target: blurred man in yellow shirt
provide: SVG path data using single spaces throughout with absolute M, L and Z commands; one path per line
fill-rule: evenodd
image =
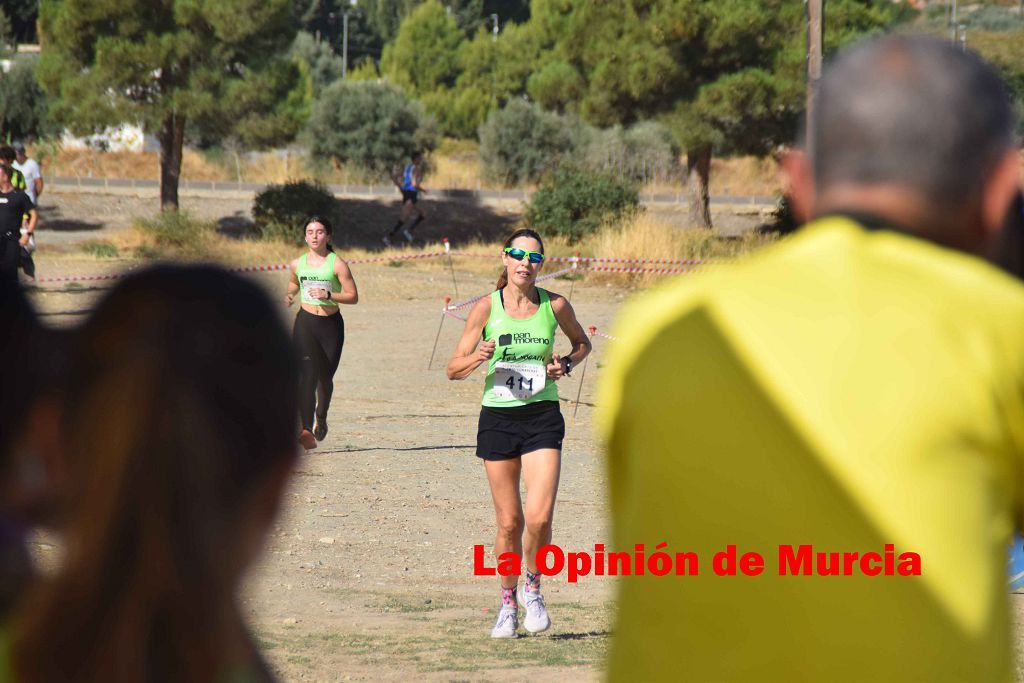
M 808 154 L 792 163 L 794 206 L 813 220 L 800 232 L 732 267 L 670 284 L 630 305 L 621 318 L 602 391 L 600 424 L 607 438 L 615 548 L 696 552 L 700 566 L 696 576 L 635 576 L 619 578 L 618 617 L 609 665 L 610 679 L 717 681 L 1008 681 L 1014 679 L 1005 569 L 1007 544 L 1024 511 L 1024 286 L 976 257 L 999 231 L 1016 190 L 1019 172 L 1010 99 L 998 76 L 976 56 L 928 38 L 892 37 L 854 47 L 839 56 L 820 81 Z M 731 546 L 762 559 L 762 571 L 716 572 L 715 554 Z

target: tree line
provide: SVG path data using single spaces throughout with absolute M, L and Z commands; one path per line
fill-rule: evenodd
M 479 139 L 492 174 L 507 182 L 533 180 L 553 167 L 545 149 L 556 155 L 574 148 L 578 164 L 601 156 L 601 149 L 629 149 L 630 140 L 657 141 L 660 159 L 665 148 L 685 155 L 698 222 L 708 225 L 707 186 L 712 154 L 763 154 L 794 139 L 804 107 L 806 24 L 801 0 L 627 0 L 605 3 L 575 0 L 223 0 L 217 3 L 165 2 L 143 0 L 41 0 L 38 20 L 44 49 L 34 74 L 48 101 L 49 121 L 83 134 L 128 121 L 140 123 L 161 142 L 161 204 L 175 207 L 184 141 L 259 149 L 303 139 L 315 157 L 350 162 L 378 175 L 411 149 L 432 147 L 440 135 Z M 879 0 L 827 0 L 826 53 L 865 34 L 892 29 L 917 16 L 906 4 Z M 522 150 L 532 170 L 507 172 L 515 145 L 533 140 L 540 150 Z M 994 51 L 1005 70 L 1016 68 L 1015 41 L 998 42 Z M 348 79 L 341 82 L 341 33 L 348 13 Z

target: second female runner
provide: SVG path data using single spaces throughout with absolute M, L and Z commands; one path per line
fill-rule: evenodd
M 525 560 L 527 569 L 522 594 L 517 598 L 518 576 L 501 577 L 501 608 L 491 636 L 497 638 L 517 637 L 519 601 L 526 609 L 525 627 L 531 634 L 546 630 L 551 624 L 540 590 L 540 576 L 536 563 L 536 552 L 551 541 L 553 515 L 560 474 L 561 450 L 565 429 L 555 382 L 567 374 L 590 353 L 591 345 L 567 298 L 537 287 L 535 283 L 544 261 L 544 248 L 539 234 L 526 228 L 513 233 L 506 242 L 502 257 L 503 269 L 494 293 L 478 302 L 470 312 L 465 329 L 447 369 L 449 379 L 464 379 L 485 362 L 488 366 L 477 438 L 477 456 L 483 459 L 497 519 L 496 556 L 512 551 Z M 561 357 L 554 352 L 554 333 L 559 326 L 572 345 L 570 353 Z M 521 475 L 527 490 L 525 510 L 519 494 Z
M 293 330 L 294 341 L 300 357 L 299 409 L 302 428 L 299 441 L 306 450 L 312 449 L 328 434 L 327 415 L 333 389 L 333 377 L 339 365 L 344 341 L 344 322 L 340 312 L 339 304 L 356 304 L 358 300 L 357 286 L 347 263 L 336 255 L 330 242 L 333 229 L 327 218 L 313 217 L 307 221 L 304 232 L 309 251 L 291 263 L 291 276 L 285 301 L 290 307 L 297 293 L 301 292 L 301 308 L 296 317 Z

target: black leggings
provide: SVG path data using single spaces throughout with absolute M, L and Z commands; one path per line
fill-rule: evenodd
M 21 248 L 17 238 L 6 237 L 0 232 L 0 278 L 10 281 L 17 281 L 17 272 L 21 256 Z
M 314 411 L 322 422 L 326 419 L 333 390 L 333 377 L 339 365 L 344 341 L 344 323 L 340 311 L 328 316 L 318 316 L 301 309 L 296 317 L 293 332 L 293 338 L 300 357 L 299 408 L 302 428 L 313 431 Z

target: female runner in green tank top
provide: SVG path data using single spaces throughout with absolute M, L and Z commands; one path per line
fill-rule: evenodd
M 551 541 L 553 512 L 559 480 L 564 422 L 560 412 L 556 381 L 567 374 L 590 353 L 591 345 L 568 300 L 534 285 L 544 260 L 542 239 L 534 230 L 525 229 L 514 232 L 506 242 L 502 260 L 504 269 L 494 294 L 475 303 L 447 371 L 449 379 L 464 379 L 485 362 L 488 368 L 478 430 L 477 456 L 483 459 L 493 500 L 498 528 L 494 555 L 512 551 L 525 560 L 527 571 L 523 594 L 517 598 L 518 576 L 501 577 L 502 604 L 491 637 L 517 637 L 519 601 L 526 607 L 525 630 L 534 633 L 546 630 L 551 624 L 540 591 L 540 578 L 536 564 L 536 552 Z M 571 342 L 571 353 L 561 357 L 554 352 L 554 333 L 558 326 Z M 527 489 L 525 509 L 520 497 L 520 475 Z
M 294 341 L 300 356 L 299 411 L 302 428 L 298 442 L 307 450 L 314 448 L 327 435 L 327 414 L 333 390 L 333 377 L 339 365 L 344 341 L 344 323 L 338 304 L 355 304 L 359 301 L 357 287 L 347 263 L 335 254 L 329 240 L 334 230 L 329 221 L 320 217 L 313 217 L 307 221 L 304 232 L 309 251 L 291 263 L 291 276 L 285 301 L 289 306 L 294 302 L 296 294 L 300 294 L 301 308 L 296 317 L 293 332 Z

